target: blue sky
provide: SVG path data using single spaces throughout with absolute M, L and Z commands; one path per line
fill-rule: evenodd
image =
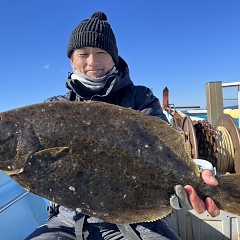
M 180 106 L 190 105 L 199 106 L 205 109 L 206 103 L 206 97 L 205 93 L 206 83 L 215 81 L 230 82 L 240 82 L 240 0 L 128 0 L 115 1 L 107 0 L 2 0 L 0 12 L 1 39 L 0 50 L 1 83 L 0 94 L 0 112 L 15 108 L 40 102 L 49 97 L 66 93 L 65 82 L 68 73 L 71 69 L 66 53 L 66 48 L 70 34 L 77 24 L 84 19 L 89 18 L 94 11 L 100 10 L 105 12 L 116 36 L 120 55 L 125 59 L 129 66 L 131 78 L 136 85 L 145 85 L 152 89 L 155 95 L 162 101 L 162 90 L 167 86 L 170 91 L 170 103 Z M 237 90 L 231 87 L 231 91 L 223 92 L 226 98 L 237 98 Z

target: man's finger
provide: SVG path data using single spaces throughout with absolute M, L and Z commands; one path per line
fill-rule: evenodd
M 214 175 L 214 173 L 210 170 L 204 170 L 202 173 L 202 177 L 205 183 L 211 186 L 215 186 L 218 185 L 218 182 Z
M 219 215 L 220 214 L 220 210 L 216 205 L 214 201 L 209 197 L 208 196 L 205 200 L 205 205 L 207 210 L 212 217 L 215 217 Z
M 205 204 L 198 196 L 196 192 L 192 186 L 188 185 L 187 185 L 184 187 L 188 195 L 189 199 L 190 202 L 195 211 L 199 214 L 201 214 L 201 213 L 205 212 L 206 208 L 205 209 Z

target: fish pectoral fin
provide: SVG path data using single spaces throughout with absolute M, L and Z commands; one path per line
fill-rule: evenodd
M 56 147 L 52 148 L 49 148 L 41 150 L 32 154 L 29 158 L 27 162 L 24 167 L 28 167 L 29 164 L 33 166 L 35 164 L 40 161 L 43 163 L 44 162 L 48 164 L 50 164 L 57 161 L 62 159 L 63 158 L 69 153 L 70 149 L 69 147 Z
M 70 150 L 69 147 L 56 147 L 52 148 L 49 148 L 41 150 L 33 154 L 33 157 L 36 158 L 47 158 L 52 159 L 61 158 L 61 157 L 66 155 L 69 151 Z
M 38 167 L 46 167 L 63 159 L 70 152 L 70 148 L 68 147 L 55 147 L 53 148 L 49 148 L 38 151 L 30 155 L 24 165 L 21 171 L 22 174 L 25 174 L 27 172 L 36 171 L 40 168 Z

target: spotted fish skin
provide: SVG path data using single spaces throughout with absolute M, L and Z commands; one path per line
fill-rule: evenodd
M 240 215 L 239 198 L 239 184 L 233 184 L 239 180 L 239 174 L 232 175 L 220 181 L 219 187 L 213 188 L 203 184 L 199 175 L 198 169 L 184 149 L 184 143 L 182 135 L 165 122 L 159 119 L 134 110 L 99 102 L 51 102 L 32 105 L 6 112 L 0 114 L 0 169 L 9 175 L 22 186 L 34 193 L 71 209 L 81 211 L 85 214 L 97 217 L 110 222 L 120 224 L 153 221 L 167 215 L 171 210 L 169 202 L 170 197 L 174 192 L 174 186 L 178 184 L 184 185 L 191 184 L 196 188 L 200 196 L 205 197 L 209 195 L 215 199 L 219 207 Z M 229 198 L 229 188 L 232 192 L 234 187 L 235 195 Z

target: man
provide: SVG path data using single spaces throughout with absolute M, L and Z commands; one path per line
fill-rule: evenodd
M 66 95 L 53 97 L 46 101 L 101 101 L 141 111 L 145 113 L 159 118 L 167 122 L 167 119 L 163 112 L 158 99 L 153 94 L 149 88 L 142 86 L 135 86 L 129 76 L 129 72 L 127 64 L 118 54 L 118 50 L 114 34 L 108 22 L 105 14 L 101 12 L 97 12 L 92 15 L 91 19 L 83 20 L 72 32 L 67 49 L 67 55 L 69 58 L 73 71 L 69 76 L 67 82 L 67 87 L 69 91 Z M 26 239 L 77 239 L 110 239 L 179 239 L 176 235 L 162 219 L 151 223 L 145 223 L 122 226 L 104 222 L 102 220 L 76 213 L 63 207 L 56 206 L 55 208 L 50 206 L 52 216 L 45 225 L 40 227 Z M 198 197 L 194 189 L 189 185 L 184 187 L 188 194 L 189 200 L 194 209 L 199 213 L 205 212 L 206 208 L 213 217 L 219 214 L 219 210 L 211 199 L 207 198 L 205 203 Z M 205 170 L 202 174 L 204 181 L 210 185 L 217 185 L 217 182 L 211 170 Z

